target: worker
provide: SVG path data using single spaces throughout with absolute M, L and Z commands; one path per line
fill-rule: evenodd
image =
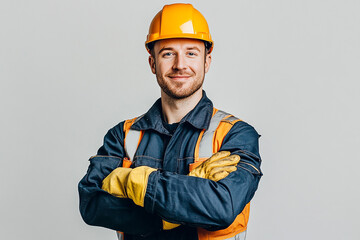
M 83 219 L 87 224 L 115 230 L 119 239 L 131 240 L 140 239 L 148 240 L 157 239 L 245 239 L 251 200 L 257 188 L 261 177 L 259 148 L 258 143 L 259 135 L 254 128 L 247 123 L 224 111 L 215 108 L 203 89 L 204 76 L 209 70 L 212 58 L 211 53 L 214 46 L 207 23 L 203 15 L 190 4 L 173 4 L 164 6 L 151 22 L 145 45 L 150 55 L 148 59 L 151 71 L 155 75 L 162 95 L 145 114 L 119 123 L 108 131 L 96 155 L 90 158 L 90 164 L 86 174 L 79 183 L 80 211 Z M 218 85 L 225 84 L 224 79 L 218 79 Z M 230 101 L 232 96 L 224 96 Z

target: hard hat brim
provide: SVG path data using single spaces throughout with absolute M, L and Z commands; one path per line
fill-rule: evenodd
M 156 41 L 168 39 L 182 39 L 180 38 L 187 39 L 194 39 L 204 41 L 209 43 L 211 47 L 209 49 L 208 53 L 211 53 L 214 44 L 210 37 L 206 33 L 204 34 L 185 34 L 161 36 L 158 36 L 158 34 L 152 34 L 150 35 L 145 43 L 145 46 L 148 52 L 150 53 L 150 49 L 148 46 L 148 44 Z

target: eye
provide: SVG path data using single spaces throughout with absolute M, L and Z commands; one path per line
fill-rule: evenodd
M 195 56 L 197 56 L 197 53 L 195 52 L 188 52 L 187 54 L 192 57 Z
M 161 56 L 165 57 L 169 57 L 173 55 L 173 53 L 171 52 L 166 52 Z

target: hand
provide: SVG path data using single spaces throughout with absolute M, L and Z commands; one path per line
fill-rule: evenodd
M 103 180 L 102 189 L 107 192 L 114 196 L 121 198 L 128 198 L 127 192 L 129 188 L 131 198 L 138 203 L 143 206 L 143 199 L 145 195 L 146 187 L 144 184 L 144 180 L 146 180 L 146 186 L 147 184 L 147 180 L 148 176 L 151 172 L 157 170 L 147 167 L 140 167 L 133 169 L 129 168 L 125 168 L 119 167 L 114 170 Z M 163 219 L 163 230 L 169 230 L 177 227 L 181 224 L 175 224 L 167 222 Z M 132 177 L 129 179 L 130 172 Z M 127 186 L 128 182 L 130 186 Z
M 121 198 L 129 198 L 133 200 L 135 204 L 144 207 L 144 199 L 149 176 L 152 172 L 158 170 L 145 166 L 141 166 L 133 169 L 129 168 L 125 168 L 119 167 L 112 171 L 103 181 L 102 185 L 102 189 L 115 196 Z
M 157 171 L 157 169 L 146 166 L 141 166 L 133 169 L 131 171 L 128 176 L 126 184 L 126 191 L 128 198 L 132 199 L 136 205 L 138 205 L 142 207 L 144 207 L 144 200 L 146 192 L 148 181 L 149 176 L 152 172 Z
M 232 154 L 228 151 L 223 151 L 213 154 L 212 156 L 190 172 L 188 175 L 203 178 L 209 179 L 214 181 L 218 181 L 226 177 L 230 173 L 237 170 L 236 165 L 240 160 L 240 156 L 236 155 L 229 155 Z
M 128 178 L 129 175 L 132 170 L 131 168 L 124 168 L 120 167 L 115 169 L 103 180 L 102 185 L 102 189 L 107 192 L 114 196 L 121 198 L 127 198 L 126 185 Z

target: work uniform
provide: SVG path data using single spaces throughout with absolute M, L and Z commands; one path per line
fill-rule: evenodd
M 237 121 L 231 128 L 223 140 L 219 151 L 229 151 L 233 154 L 239 155 L 241 159 L 235 172 L 230 173 L 227 177 L 217 182 L 202 178 L 187 176 L 190 166 L 195 160 L 195 147 L 202 131 L 208 129 L 214 110 L 212 103 L 203 91 L 203 96 L 197 106 L 184 117 L 172 132 L 172 126 L 167 126 L 163 123 L 160 98 L 147 113 L 140 117 L 131 125 L 132 129 L 144 132 L 130 167 L 147 166 L 158 169 L 149 176 L 143 207 L 136 206 L 130 199 L 114 197 L 102 189 L 102 180 L 116 168 L 123 166 L 123 159 L 127 156 L 124 146 L 124 121 L 108 131 L 104 139 L 104 144 L 98 151 L 97 155 L 91 158 L 88 172 L 79 184 L 80 204 L 80 212 L 85 222 L 91 225 L 102 226 L 108 228 L 125 232 L 125 240 L 134 239 L 199 239 L 198 230 L 203 229 L 214 231 L 227 228 L 242 211 L 254 195 L 261 177 L 258 143 L 259 136 L 253 127 L 242 121 Z M 171 230 L 163 230 L 162 220 L 182 225 Z

